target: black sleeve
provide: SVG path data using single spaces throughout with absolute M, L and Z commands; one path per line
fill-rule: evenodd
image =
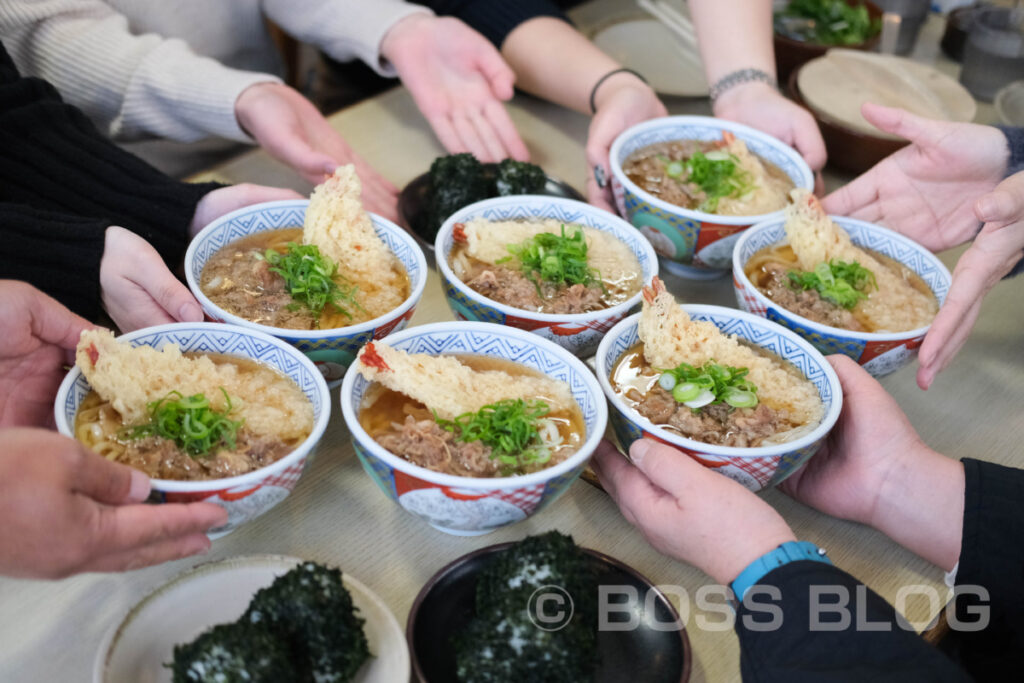
M 957 590 L 956 613 L 958 622 L 969 626 L 952 630 L 942 646 L 979 680 L 1009 680 L 1003 674 L 1014 669 L 1018 674 L 1024 666 L 1024 530 L 1024 471 L 971 459 L 964 459 L 965 483 L 965 502 L 962 543 L 956 585 Z M 979 595 L 977 586 L 985 590 L 987 597 Z M 985 625 L 981 629 L 969 625 Z
M 79 110 L 64 103 L 54 89 L 41 79 L 21 78 L 6 52 L 0 45 L 0 206 L 0 227 L 6 235 L 18 235 L 29 244 L 46 244 L 16 260 L 5 245 L 0 277 L 24 279 L 34 284 L 56 275 L 39 272 L 71 266 L 67 278 L 93 283 L 93 295 L 98 291 L 98 253 L 102 253 L 103 227 L 117 224 L 136 233 L 152 244 L 168 264 L 176 267 L 188 243 L 188 229 L 199 200 L 220 184 L 191 184 L 175 181 L 104 138 Z M 83 303 L 61 298 L 63 302 L 84 312 Z M 80 260 L 84 248 L 91 257 Z
M 1024 127 L 1016 127 L 1000 126 L 999 129 L 1003 132 L 1007 139 L 1010 154 L 1006 173 L 1007 177 L 1018 172 L 1024 171 Z
M 844 571 L 824 563 L 804 561 L 791 563 L 769 572 L 751 592 L 737 611 L 736 628 L 740 640 L 742 677 L 745 683 L 858 683 L 865 681 L 904 683 L 938 683 L 971 681 L 967 674 L 938 650 L 927 643 L 905 624 L 906 629 L 901 626 L 894 608 L 883 599 Z
M 543 16 L 557 18 L 571 23 L 560 7 L 565 3 L 548 0 L 414 0 L 419 4 L 430 7 L 436 14 L 457 17 L 478 31 L 500 49 L 506 37 L 520 24 L 530 19 Z

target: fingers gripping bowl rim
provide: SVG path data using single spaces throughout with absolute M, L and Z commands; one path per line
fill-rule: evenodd
M 618 323 L 605 337 L 596 354 L 597 377 L 611 407 L 610 419 L 621 444 L 626 451 L 634 440 L 647 437 L 679 449 L 702 464 L 730 477 L 755 492 L 778 484 L 806 462 L 818 449 L 839 418 L 843 397 L 838 377 L 829 363 L 810 343 L 780 325 L 752 314 L 720 306 L 686 304 L 680 306 L 695 320 L 710 321 L 724 333 L 733 334 L 779 356 L 795 365 L 816 388 L 824 406 L 823 418 L 812 431 L 795 440 L 780 444 L 750 448 L 731 447 L 709 444 L 675 434 L 651 422 L 625 403 L 612 388 L 610 380 L 611 371 L 622 354 L 639 341 L 638 328 L 640 313 Z
M 767 297 L 751 282 L 745 271 L 746 264 L 754 254 L 762 249 L 785 241 L 784 218 L 775 218 L 754 225 L 742 235 L 735 247 L 732 264 L 733 284 L 738 304 L 743 310 L 773 321 L 795 332 L 824 354 L 841 353 L 856 361 L 876 378 L 891 373 L 912 361 L 931 325 L 905 331 L 886 333 L 858 332 L 830 326 L 806 318 L 784 308 Z M 952 274 L 937 256 L 910 238 L 876 224 L 852 218 L 829 215 L 830 219 L 846 230 L 855 245 L 868 248 L 900 262 L 921 277 L 935 296 L 940 308 L 944 303 L 952 282 Z
M 457 535 L 480 535 L 521 520 L 536 513 L 559 497 L 578 477 L 604 434 L 608 412 L 599 384 L 585 364 L 566 350 L 554 343 L 522 330 L 495 324 L 457 321 L 422 325 L 396 333 L 387 339 L 386 344 L 414 353 L 487 355 L 517 362 L 539 371 L 551 378 L 567 382 L 583 416 L 586 432 L 585 439 L 577 452 L 564 461 L 540 471 L 520 476 L 487 478 L 464 477 L 440 473 L 413 464 L 391 453 L 376 443 L 358 422 L 360 403 L 370 383 L 357 372 L 347 373 L 340 391 L 341 409 L 363 468 L 386 495 L 405 509 L 443 531 Z
M 253 322 L 228 312 L 211 301 L 199 286 L 202 271 L 209 259 L 220 249 L 235 240 L 265 231 L 302 226 L 309 199 L 295 199 L 260 203 L 241 208 L 218 218 L 202 229 L 190 243 L 185 256 L 185 273 L 189 288 L 209 318 L 265 333 L 289 342 L 312 358 L 333 387 L 338 385 L 345 369 L 361 346 L 372 339 L 379 339 L 396 330 L 404 328 L 422 297 L 429 273 L 424 253 L 409 233 L 390 221 L 375 214 L 369 214 L 375 231 L 399 260 L 407 273 L 410 283 L 410 295 L 396 308 L 374 319 L 353 325 L 333 329 L 297 330 L 274 327 Z
M 525 219 L 553 219 L 569 224 L 573 223 L 611 234 L 628 246 L 641 268 L 641 284 L 647 284 L 658 272 L 658 262 L 653 247 L 623 220 L 603 210 L 575 200 L 537 195 L 522 195 L 488 199 L 464 207 L 448 218 L 439 230 L 435 242 L 437 267 L 449 306 L 460 319 L 496 323 L 531 331 L 562 346 L 579 356 L 589 355 L 596 347 L 602 334 L 640 303 L 640 290 L 624 302 L 608 308 L 579 314 L 559 314 L 532 312 L 495 301 L 476 291 L 456 276 L 447 260 L 454 246 L 454 225 L 478 218 L 494 221 Z
M 314 408 L 314 423 L 311 433 L 293 451 L 271 464 L 240 476 L 198 481 L 151 479 L 151 502 L 184 502 L 208 500 L 224 507 L 230 516 L 227 525 L 211 531 L 211 536 L 220 536 L 263 514 L 283 500 L 296 485 L 324 432 L 330 417 L 330 394 L 322 375 L 313 363 L 293 346 L 275 337 L 252 330 L 219 323 L 174 323 L 137 330 L 117 337 L 120 342 L 161 348 L 173 342 L 184 351 L 221 353 L 255 360 L 276 370 L 295 382 Z M 74 421 L 80 404 L 91 389 L 80 368 L 75 365 L 63 380 L 55 399 L 55 418 L 58 432 L 74 439 Z
M 703 116 L 669 116 L 638 124 L 621 133 L 612 144 L 609 157 L 612 174 L 612 189 L 618 212 L 654 243 L 664 267 L 674 273 L 689 278 L 706 279 L 719 276 L 729 269 L 732 247 L 738 234 L 755 223 L 781 215 L 782 211 L 752 216 L 725 216 L 688 209 L 663 200 L 642 189 L 629 179 L 622 168 L 628 157 L 640 149 L 655 143 L 686 139 L 719 140 L 726 130 L 745 142 L 752 152 L 776 165 L 790 177 L 796 187 L 812 190 L 814 186 L 814 174 L 798 152 L 778 139 L 742 124 Z

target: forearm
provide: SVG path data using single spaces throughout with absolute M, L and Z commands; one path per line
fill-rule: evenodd
M 211 183 L 200 185 L 182 183 L 168 177 L 105 139 L 80 111 L 62 102 L 52 87 L 37 79 L 19 77 L 4 54 L 0 51 L 0 201 L 30 206 L 35 209 L 100 220 L 104 225 L 122 225 L 148 240 L 167 262 L 174 264 L 181 257 L 188 240 L 188 230 L 198 202 L 205 194 L 219 186 Z
M 152 34 L 134 35 L 125 17 L 100 0 L 32 2 L 0 0 L 0 20 L 4 26 L 4 42 L 25 73 L 47 79 L 74 105 L 80 107 L 107 135 L 127 140 L 154 136 L 189 142 L 213 135 L 245 142 L 251 141 L 235 121 L 234 102 L 244 89 L 256 83 L 279 81 L 276 76 L 227 68 L 215 60 L 198 55 L 183 41 Z
M 878 496 L 869 520 L 862 520 L 881 531 L 901 545 L 948 572 L 955 566 L 959 558 L 963 525 L 965 480 L 963 464 L 944 456 L 919 443 L 913 452 L 895 460 L 886 478 L 880 485 Z
M 736 614 L 736 630 L 740 641 L 742 679 L 748 683 L 798 683 L 804 681 L 819 683 L 850 683 L 868 680 L 907 683 L 937 683 L 969 680 L 965 673 L 911 630 L 906 630 L 899 624 L 896 611 L 886 601 L 848 574 L 835 567 L 815 562 L 795 562 L 771 571 L 760 581 Z
M 539 17 L 523 23 L 510 33 L 501 49 L 502 55 L 516 73 L 516 86 L 530 93 L 582 113 L 590 114 L 590 93 L 602 76 L 620 67 L 618 63 L 600 50 L 575 29 L 563 21 L 548 17 Z M 598 94 L 607 87 L 614 87 L 617 81 L 635 81 L 636 77 L 623 72 L 612 77 L 602 84 Z
M 689 7 L 693 23 L 697 33 L 700 52 L 708 82 L 713 83 L 731 72 L 745 68 L 756 68 L 775 76 L 772 27 L 772 4 L 770 0 L 689 0 Z M 728 49 L 722 49 L 722 45 L 728 45 Z
M 0 238 L 6 246 L 0 253 L 0 279 L 11 279 L 27 282 L 59 301 L 76 313 L 94 321 L 100 311 L 100 295 L 99 272 L 107 224 L 102 220 L 44 211 L 23 205 L 0 202 Z
M 518 0 L 511 2 L 504 0 L 417 0 L 418 4 L 426 5 L 439 15 L 454 16 L 481 33 L 497 47 L 501 50 L 507 37 L 519 26 L 529 20 L 540 17 L 549 17 L 559 19 L 569 24 L 568 18 L 557 5 L 549 0 Z

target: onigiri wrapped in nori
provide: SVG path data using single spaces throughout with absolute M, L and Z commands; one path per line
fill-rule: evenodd
M 300 676 L 293 665 L 288 644 L 262 625 L 255 625 L 244 621 L 216 626 L 208 630 L 191 642 L 174 648 L 173 683 L 299 683 L 306 680 Z

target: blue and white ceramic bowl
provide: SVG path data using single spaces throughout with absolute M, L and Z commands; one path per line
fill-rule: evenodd
M 609 332 L 599 346 L 596 358 L 598 379 L 612 407 L 610 415 L 612 425 L 622 447 L 627 450 L 634 440 L 646 437 L 665 443 L 687 454 L 702 464 L 737 481 L 755 492 L 778 484 L 806 462 L 818 449 L 837 421 L 842 407 L 842 392 L 837 375 L 822 355 L 810 344 L 790 331 L 763 318 L 725 307 L 687 304 L 680 306 L 695 320 L 710 321 L 724 333 L 735 335 L 777 355 L 793 364 L 815 386 L 824 405 L 823 418 L 815 429 L 798 439 L 782 444 L 750 448 L 730 447 L 708 444 L 672 433 L 653 423 L 626 404 L 612 389 L 609 376 L 623 353 L 639 342 L 638 330 L 639 314 L 627 318 Z
M 205 501 L 216 503 L 228 512 L 228 523 L 210 532 L 211 537 L 221 536 L 265 513 L 282 501 L 295 487 L 323 434 L 330 416 L 330 395 L 324 379 L 314 364 L 292 346 L 269 335 L 235 326 L 212 323 L 174 323 L 134 331 L 117 338 L 134 346 L 151 346 L 158 349 L 170 343 L 176 344 L 184 352 L 216 353 L 255 360 L 280 372 L 295 382 L 313 405 L 314 425 L 311 433 L 294 451 L 270 465 L 241 476 L 203 481 L 152 480 L 152 491 L 149 502 L 166 503 Z M 55 403 L 56 428 L 63 434 L 74 437 L 74 422 L 79 407 L 91 388 L 77 365 L 66 376 L 59 389 Z
M 552 219 L 581 225 L 612 234 L 630 248 L 640 264 L 643 285 L 649 283 L 659 270 L 656 255 L 649 242 L 618 217 L 583 202 L 546 196 L 527 195 L 488 199 L 464 207 L 448 218 L 439 230 L 435 244 L 438 270 L 449 306 L 458 319 L 494 323 L 530 331 L 556 343 L 580 357 L 590 356 L 605 333 L 640 303 L 640 292 L 621 304 L 603 310 L 577 314 L 549 314 L 527 311 L 497 302 L 477 292 L 456 277 L 449 264 L 450 253 L 455 243 L 453 231 L 455 225 L 479 218 L 495 221 L 523 219 Z
M 857 332 L 829 326 L 810 320 L 781 307 L 756 288 L 743 271 L 746 264 L 758 250 L 786 241 L 783 218 L 777 218 L 752 226 L 740 239 L 735 248 L 733 259 L 733 284 L 739 306 L 748 312 L 765 317 L 793 331 L 810 342 L 824 354 L 842 353 L 855 360 L 874 376 L 880 377 L 903 367 L 915 357 L 930 325 L 913 330 L 891 333 L 877 333 Z M 945 266 L 933 253 L 906 237 L 877 225 L 850 218 L 831 216 L 829 217 L 848 232 L 854 244 L 874 250 L 903 264 L 920 276 L 932 291 L 941 307 L 947 295 L 953 277 Z
M 355 450 L 365 470 L 387 496 L 409 512 L 446 533 L 468 536 L 484 534 L 534 515 L 562 495 L 579 476 L 603 435 L 607 420 L 607 407 L 596 379 L 584 363 L 556 344 L 521 330 L 492 324 L 472 322 L 445 322 L 418 326 L 392 335 L 386 341 L 387 345 L 413 353 L 485 355 L 517 362 L 568 384 L 582 412 L 586 430 L 585 438 L 580 450 L 563 462 L 538 472 L 521 476 L 494 478 L 462 477 L 435 472 L 415 465 L 391 453 L 376 443 L 359 424 L 358 415 L 364 395 L 371 383 L 356 372 L 347 374 L 339 391 L 342 413 L 351 433 Z
M 656 119 L 633 126 L 620 134 L 611 147 L 610 160 L 612 189 L 619 213 L 651 240 L 666 270 L 683 277 L 698 279 L 714 278 L 726 273 L 731 266 L 732 249 L 740 233 L 753 224 L 782 215 L 782 211 L 754 216 L 722 216 L 684 208 L 655 197 L 632 182 L 623 171 L 622 166 L 630 155 L 644 147 L 657 143 L 688 139 L 704 140 L 721 140 L 723 131 L 729 131 L 744 142 L 752 152 L 777 166 L 791 178 L 796 187 L 812 190 L 814 185 L 813 173 L 797 152 L 786 144 L 766 134 L 741 124 L 703 116 L 675 116 Z
M 284 340 L 300 349 L 315 363 L 331 386 L 336 386 L 360 347 L 374 339 L 380 339 L 406 326 L 421 298 L 426 284 L 428 271 L 423 252 L 408 233 L 393 223 L 375 214 L 370 214 L 376 233 L 401 262 L 410 279 L 410 295 L 399 307 L 377 318 L 358 324 L 340 328 L 315 330 L 295 330 L 272 327 L 252 322 L 228 312 L 213 303 L 202 291 L 199 285 L 202 271 L 208 260 L 220 249 L 230 242 L 256 233 L 285 228 L 302 227 L 309 200 L 282 200 L 252 205 L 222 216 L 205 227 L 190 244 L 185 257 L 185 273 L 190 290 L 198 300 L 209 319 L 260 331 Z

